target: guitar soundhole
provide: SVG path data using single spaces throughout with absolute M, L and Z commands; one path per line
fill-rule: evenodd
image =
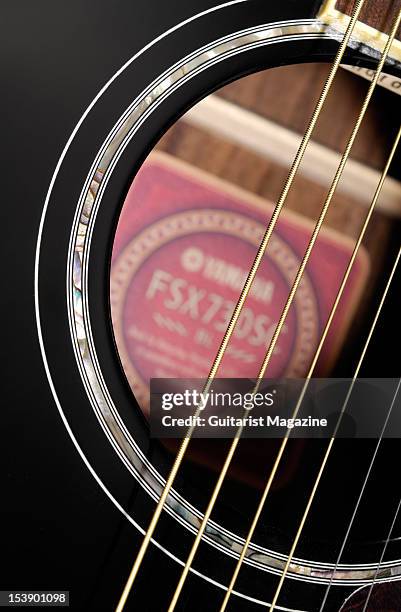
M 141 168 L 127 193 L 115 237 L 111 275 L 111 302 L 116 343 L 128 382 L 145 417 L 149 414 L 149 378 L 202 378 L 206 377 L 244 280 L 287 174 L 291 160 L 329 70 L 328 64 L 313 64 L 272 69 L 241 79 L 209 96 L 167 131 Z M 220 371 L 222 377 L 255 377 L 330 183 L 330 171 L 317 167 L 312 155 L 318 146 L 325 162 L 335 164 L 347 140 L 369 84 L 364 79 L 341 69 L 318 125 L 311 150 L 306 155 L 258 275 L 257 287 L 250 297 Z M 305 275 L 302 294 L 295 299 L 271 362 L 269 376 L 305 376 L 380 175 L 396 131 L 390 119 L 395 102 L 394 95 L 382 88 L 376 92 L 353 151 L 351 163 L 359 163 L 371 182 L 357 185 L 346 176 L 335 197 Z M 396 205 L 387 189 L 360 250 L 342 303 L 316 368 L 316 376 L 351 376 L 395 251 L 399 227 L 397 219 L 383 212 Z M 298 556 L 333 564 L 376 442 L 372 440 L 340 440 L 336 444 L 298 547 Z M 291 440 L 254 540 L 281 553 L 287 551 L 294 534 L 295 518 L 300 516 L 328 442 Z M 278 449 L 278 440 L 242 440 L 214 513 L 225 527 L 243 536 Z M 342 559 L 342 563 L 370 563 L 377 560 L 398 493 L 387 486 L 386 473 L 398 456 L 390 440 L 383 445 Z M 203 507 L 229 447 L 226 440 L 193 440 L 184 466 L 181 492 L 195 505 Z M 367 362 L 366 376 L 390 376 L 379 353 L 372 351 Z M 179 447 L 177 440 L 161 441 L 170 462 Z M 272 148 L 269 139 L 281 134 L 289 137 L 283 147 Z M 389 546 L 390 558 L 397 558 L 398 543 Z M 339 508 L 333 521 L 333 507 Z

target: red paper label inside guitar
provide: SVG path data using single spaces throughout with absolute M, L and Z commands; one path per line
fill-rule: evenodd
M 111 298 L 113 323 L 118 349 L 126 375 L 139 402 L 146 409 L 150 377 L 203 378 L 207 376 L 273 210 L 272 204 L 198 171 L 165 155 L 153 154 L 137 175 L 126 198 L 115 238 L 111 276 Z M 283 211 L 264 257 L 218 373 L 222 377 L 256 377 L 275 329 L 313 229 L 311 222 L 298 215 Z M 307 371 L 352 251 L 352 243 L 333 231 L 322 230 L 274 351 L 265 376 L 303 377 Z M 367 269 L 366 255 L 362 250 L 356 261 L 337 316 L 322 353 L 321 366 L 326 370 L 338 348 L 365 280 Z

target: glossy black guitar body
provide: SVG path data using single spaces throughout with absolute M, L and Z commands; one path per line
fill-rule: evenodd
M 166 477 L 173 459 L 161 444 L 149 438 L 148 427 L 127 384 L 115 346 L 109 308 L 109 270 L 113 238 L 124 197 L 136 171 L 162 134 L 193 104 L 225 84 L 262 69 L 306 62 L 332 62 L 339 44 L 315 22 L 320 2 L 251 0 L 221 4 L 206 1 L 165 3 L 146 1 L 55 7 L 53 3 L 20 6 L 22 27 L 15 6 L 6 9 L 10 29 L 6 37 L 13 50 L 8 77 L 10 122 L 5 127 L 9 137 L 7 182 L 10 189 L 4 235 L 7 296 L 3 318 L 8 359 L 4 393 L 6 407 L 2 442 L 8 466 L 2 525 L 2 589 L 69 589 L 72 610 L 113 611 L 153 511 L 161 477 Z M 330 564 L 334 563 L 376 441 L 343 440 L 338 443 L 296 555 L 302 568 L 289 573 L 277 609 L 318 611 L 328 585 Z M 163 515 L 126 609 L 155 611 L 166 610 L 193 540 L 195 527 L 212 490 L 215 475 L 200 467 L 184 466 L 175 485 L 178 495 Z M 254 611 L 271 600 L 281 571 L 272 567 L 272 558 L 285 558 L 313 481 L 326 441 L 308 445 L 296 478 L 274 497 L 255 539 L 264 550 L 244 564 L 228 609 Z M 249 487 L 228 483 L 213 517 L 215 524 L 200 547 L 177 608 L 190 611 L 218 610 L 234 568 L 238 544 L 245 535 L 259 495 Z M 378 562 L 400 492 L 397 480 L 399 441 L 391 439 L 382 445 L 360 517 L 342 562 L 357 570 Z M 399 315 L 400 277 L 398 273 L 360 375 L 367 377 L 398 377 L 399 369 L 394 331 Z M 98 161 L 123 116 L 131 122 L 101 188 L 101 197 L 83 220 L 81 207 Z M 359 340 L 341 357 L 335 375 L 351 377 L 386 280 L 383 275 Z M 338 611 L 346 599 L 369 583 L 350 574 L 331 586 L 325 609 Z M 359 47 L 347 51 L 344 63 L 375 68 L 378 59 Z M 386 554 L 396 577 L 401 556 L 400 530 L 397 524 Z M 77 333 L 71 277 L 77 272 L 81 280 L 75 298 L 83 303 L 83 325 Z M 74 246 L 81 230 L 86 233 L 82 261 L 74 261 Z M 388 272 L 399 246 L 399 226 L 395 225 L 393 245 L 388 251 Z M 380 589 L 393 589 L 394 610 L 399 609 L 399 590 L 389 584 Z M 385 72 L 401 76 L 400 65 L 392 63 Z M 315 573 L 305 578 L 305 569 L 313 564 Z M 327 572 L 319 576 L 318 564 Z

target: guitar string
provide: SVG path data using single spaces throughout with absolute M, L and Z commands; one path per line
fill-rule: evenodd
M 238 300 L 210 371 L 203 392 L 204 396 L 208 391 L 217 373 L 229 342 L 242 310 L 278 219 L 305 153 L 320 114 L 346 50 L 352 33 L 362 8 L 366 0 L 357 0 L 347 28 L 309 123 L 300 144 L 281 193 L 273 212 L 265 233 Z M 185 454 L 194 429 L 194 427 L 189 429 L 180 447 L 164 486 L 154 512 L 115 611 L 122 612 L 150 542 L 164 506 Z M 199 415 L 202 405 L 196 411 L 195 417 Z
M 332 307 L 304 384 L 291 418 L 296 418 L 305 395 L 321 352 L 346 286 L 360 247 L 365 235 L 389 169 L 401 137 L 401 126 L 393 145 L 381 176 L 362 228 L 356 242 L 350 259 L 345 272 L 337 295 Z M 235 569 L 220 610 L 220 612 L 224 612 L 228 603 L 229 598 L 231 595 L 237 578 L 255 530 L 276 473 L 286 446 L 291 430 L 287 430 L 286 434 L 282 442 L 265 488 L 262 495 Z
M 391 33 L 386 44 L 374 76 L 370 84 L 360 112 L 348 141 L 317 222 L 286 302 L 273 335 L 258 375 L 258 381 L 252 393 L 257 393 L 274 351 L 278 338 L 296 294 L 299 285 L 323 223 L 347 161 L 353 145 L 360 128 L 390 49 L 401 19 L 401 11 L 393 25 Z M 199 528 L 171 601 L 168 612 L 172 612 L 175 608 L 203 534 L 218 496 L 239 442 L 242 429 L 240 427 L 232 442 L 228 453 Z
M 398 517 L 401 505 L 401 498 L 400 498 L 389 530 L 388 535 L 383 548 L 380 560 L 378 565 L 371 585 L 370 586 L 363 610 L 362 612 L 366 612 L 367 608 L 373 589 L 374 585 L 376 581 L 388 546 L 396 521 Z
M 394 275 L 401 255 L 401 248 L 400 248 L 384 292 L 363 350 L 346 397 L 333 435 L 330 440 L 321 464 L 301 520 L 298 527 L 297 531 L 277 587 L 269 611 L 273 612 L 283 585 L 286 576 L 294 553 L 310 510 L 315 495 L 334 443 L 335 437 L 339 427 L 353 389 L 357 378 L 372 336 L 374 331 Z
M 356 516 L 362 499 L 370 476 L 386 429 L 401 385 L 401 378 L 398 383 L 388 412 L 382 427 L 378 441 L 375 448 L 364 480 L 354 509 L 350 520 L 339 552 L 332 572 L 331 573 L 330 581 L 326 589 L 324 598 L 321 605 L 319 612 L 323 612 L 328 596 L 331 587 L 343 553 Z

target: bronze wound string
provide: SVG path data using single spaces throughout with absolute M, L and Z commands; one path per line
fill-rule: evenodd
M 250 290 L 278 219 L 305 153 L 323 106 L 328 95 L 362 8 L 366 0 L 357 0 L 347 28 L 338 50 L 334 61 L 305 133 L 300 144 L 282 191 L 273 212 L 262 241 L 250 270 L 212 366 L 203 393 L 207 393 L 218 371 L 225 352 Z M 170 491 L 185 454 L 194 429 L 190 428 L 186 436 L 183 440 L 165 484 L 151 520 L 122 593 L 115 612 L 122 612 L 132 587 Z M 195 417 L 199 415 L 201 407 L 195 413 Z
M 342 297 L 358 253 L 366 232 L 387 175 L 389 169 L 401 138 L 401 126 L 390 152 L 363 225 L 355 245 L 342 280 L 340 287 L 326 323 L 317 348 L 295 408 L 291 418 L 296 418 L 302 403 L 315 368 Z M 291 431 L 287 430 L 286 435 L 283 439 L 255 514 L 231 580 L 221 607 L 219 612 L 223 612 L 226 608 L 240 570 L 261 514 L 279 465 L 290 435 Z
M 378 565 L 376 569 L 374 577 L 369 589 L 366 600 L 364 604 L 363 611 L 361 612 L 366 612 L 373 589 L 376 582 L 378 578 L 379 572 L 382 565 L 387 548 L 393 533 L 394 527 L 398 517 L 401 506 L 401 498 L 400 498 L 386 539 Z
M 320 608 L 318 612 L 322 612 L 326 603 L 328 595 L 337 571 L 339 564 L 355 519 L 367 484 L 379 450 L 386 429 L 396 401 L 401 385 L 401 378 L 396 388 L 389 410 L 387 414 L 377 443 L 375 448 L 365 477 L 356 503 L 343 540 L 333 570 L 331 574 L 330 581 L 325 592 L 325 595 Z
M 336 435 L 353 389 L 368 348 L 388 292 L 399 262 L 401 254 L 401 248 L 400 248 L 382 297 L 358 363 L 349 389 L 339 416 L 334 433 L 330 440 L 321 464 L 313 487 L 309 497 L 301 520 L 288 556 L 270 607 L 270 612 L 274 610 L 297 545 L 307 518 L 322 476 L 333 446 Z
M 373 78 L 370 84 L 359 114 L 341 159 L 307 248 L 297 273 L 283 310 L 281 314 L 258 375 L 258 380 L 253 393 L 257 392 L 265 374 L 275 348 L 277 341 L 294 299 L 316 241 L 341 177 L 362 122 L 377 84 L 397 30 L 401 16 L 401 12 L 394 24 Z M 169 612 L 173 612 L 184 584 L 197 549 L 216 501 L 240 439 L 241 427 L 233 440 L 203 518 L 175 591 L 169 607 Z

